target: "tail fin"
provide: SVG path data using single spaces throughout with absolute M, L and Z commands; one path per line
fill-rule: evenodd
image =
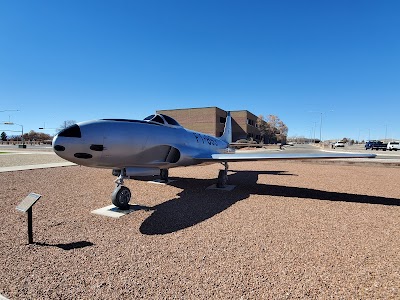
M 230 112 L 228 110 L 227 114 L 224 131 L 222 137 L 221 135 L 220 139 L 228 143 L 232 143 L 232 125 Z

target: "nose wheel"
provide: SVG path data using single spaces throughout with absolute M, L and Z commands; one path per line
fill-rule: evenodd
M 129 208 L 129 204 L 131 197 L 131 193 L 128 187 L 123 186 L 124 175 L 122 173 L 124 172 L 121 172 L 121 173 L 115 182 L 116 182 L 117 185 L 115 189 L 112 194 L 111 198 L 113 205 L 123 210 L 125 210 Z
M 121 209 L 125 210 L 129 208 L 129 203 L 131 198 L 131 194 L 130 189 L 124 186 L 118 186 L 114 191 L 111 198 L 112 198 L 112 203 L 117 207 Z

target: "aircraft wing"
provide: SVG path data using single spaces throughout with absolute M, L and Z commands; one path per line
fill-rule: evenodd
M 209 161 L 233 162 L 248 161 L 271 160 L 291 160 L 322 159 L 327 159 L 350 158 L 373 158 L 377 156 L 374 154 L 348 153 L 334 153 L 324 152 L 322 153 L 243 153 L 221 154 L 211 154 L 211 157 L 207 158 L 197 158 L 198 160 Z

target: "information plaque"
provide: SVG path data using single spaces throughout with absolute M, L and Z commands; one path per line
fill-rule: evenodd
M 27 212 L 28 220 L 28 243 L 31 244 L 33 243 L 33 235 L 32 214 L 32 207 L 41 197 L 41 195 L 34 193 L 30 193 L 26 198 L 22 200 L 16 208 L 18 210 L 22 212 Z
M 26 198 L 22 200 L 16 208 L 18 210 L 23 212 L 27 212 L 41 197 L 41 195 L 34 193 L 30 193 Z

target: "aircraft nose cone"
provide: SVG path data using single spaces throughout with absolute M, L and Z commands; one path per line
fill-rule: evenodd
M 64 152 L 68 152 L 68 148 L 73 144 L 73 140 L 80 139 L 82 138 L 81 130 L 79 126 L 80 125 L 75 124 L 59 132 L 53 139 L 52 146 L 53 144 L 53 151 L 58 155 L 64 158 L 67 154 Z
M 81 138 L 82 137 L 81 130 L 79 126 L 80 125 L 75 124 L 59 132 L 57 136 L 60 137 Z
M 84 165 L 89 166 L 95 163 L 97 159 L 101 156 L 101 153 L 104 147 L 102 144 L 96 144 L 92 142 L 93 138 L 94 137 L 90 138 L 90 133 L 96 133 L 96 131 L 92 124 L 75 124 L 59 132 L 53 139 L 53 151 L 60 157 L 66 160 L 76 163 L 80 165 Z M 85 138 L 83 138 L 83 131 L 85 134 Z M 89 139 L 87 137 L 89 131 Z

